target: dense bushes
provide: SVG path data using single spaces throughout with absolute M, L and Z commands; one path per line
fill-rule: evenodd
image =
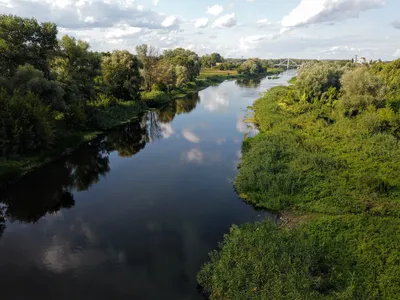
M 400 292 L 400 269 L 399 265 L 400 255 L 398 248 L 400 239 L 397 233 L 400 229 L 399 219 L 358 216 L 346 216 L 344 217 L 320 217 L 294 228 L 283 228 L 269 221 L 245 225 L 241 227 L 234 226 L 221 244 L 219 250 L 210 254 L 211 261 L 205 265 L 198 275 L 198 281 L 210 299 L 269 299 L 393 299 L 397 299 Z
M 245 140 L 242 147 L 243 156 L 235 186 L 241 197 L 259 207 L 280 211 L 289 211 L 289 219 L 304 219 L 306 223 L 294 228 L 274 225 L 268 222 L 234 227 L 224 241 L 219 251 L 211 254 L 211 262 L 204 266 L 198 277 L 199 282 L 211 299 L 397 299 L 400 289 L 399 238 L 397 233 L 400 228 L 400 159 L 399 129 L 400 115 L 396 100 L 400 94 L 396 80 L 391 76 L 397 76 L 400 65 L 398 61 L 388 63 L 378 63 L 372 66 L 360 66 L 332 63 L 319 63 L 306 65 L 299 73 L 294 86 L 273 88 L 253 104 L 254 119 L 260 130 L 257 136 Z
M 377 215 L 391 215 L 400 216 L 400 206 L 397 200 L 400 195 L 400 168 L 396 162 L 400 159 L 400 148 L 398 143 L 400 115 L 387 105 L 384 86 L 375 75 L 371 75 L 366 66 L 346 71 L 340 79 L 342 87 L 339 98 L 334 98 L 329 101 L 319 101 L 329 88 L 325 86 L 325 79 L 313 87 L 315 96 L 313 103 L 304 102 L 303 95 L 304 89 L 302 81 L 305 76 L 307 82 L 312 79 L 316 68 L 311 66 L 311 74 L 303 74 L 297 78 L 296 87 L 282 87 L 274 88 L 254 104 L 255 119 L 262 133 L 244 143 L 243 159 L 235 184 L 239 193 L 249 201 L 259 206 L 277 210 L 295 208 L 307 212 L 338 213 L 344 212 L 359 213 L 368 211 Z M 343 106 L 347 112 L 351 109 L 353 113 L 343 113 Z
M 42 105 L 38 97 L 29 92 L 23 96 L 16 90 L 10 97 L 4 89 L 0 93 L 0 147 L 2 156 L 8 156 L 12 154 L 32 153 L 40 149 L 44 149 L 49 148 L 53 141 L 54 137 L 52 118 L 49 108 Z

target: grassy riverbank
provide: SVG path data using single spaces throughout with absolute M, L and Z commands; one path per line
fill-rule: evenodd
M 254 120 L 261 132 L 255 137 L 246 139 L 242 148 L 243 156 L 235 186 L 241 197 L 255 206 L 285 213 L 285 222 L 274 224 L 266 222 L 232 228 L 218 251 L 211 254 L 211 261 L 204 266 L 198 277 L 199 283 L 211 299 L 396 299 L 400 293 L 400 238 L 398 234 L 400 227 L 400 153 L 399 138 L 400 120 L 398 98 L 400 87 L 395 79 L 400 71 L 395 62 L 391 64 L 378 64 L 368 68 L 349 65 L 321 64 L 302 69 L 293 86 L 273 88 L 253 104 Z

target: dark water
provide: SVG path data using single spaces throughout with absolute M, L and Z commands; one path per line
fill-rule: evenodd
M 278 80 L 226 82 L 217 87 L 211 87 L 186 99 L 175 101 L 161 110 L 150 112 L 130 124 L 122 126 L 77 151 L 70 156 L 29 175 L 2 193 L 1 206 L 4 222 L 0 222 L 0 299 L 95 299 L 203 299 L 196 289 L 195 275 L 207 258 L 207 253 L 217 245 L 232 224 L 239 224 L 272 216 L 265 212 L 258 212 L 237 198 L 232 184 L 240 157 L 240 147 L 245 133 L 251 131 L 243 122 L 246 107 L 252 104 L 261 92 L 273 86 L 285 83 L 289 77 L 285 76 Z

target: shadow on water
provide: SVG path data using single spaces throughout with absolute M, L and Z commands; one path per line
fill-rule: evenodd
M 247 78 L 237 79 L 235 83 L 238 86 L 242 88 L 257 88 L 260 86 L 262 78 L 264 77 L 257 77 L 253 78 Z
M 107 133 L 75 151 L 66 158 L 59 160 L 25 176 L 22 180 L 0 191 L 0 239 L 6 227 L 6 222 L 35 223 L 48 214 L 54 214 L 63 209 L 72 208 L 75 204 L 73 191 L 85 191 L 95 184 L 110 171 L 109 160 L 110 153 L 116 151 L 120 157 L 132 157 L 145 148 L 146 144 L 163 137 L 163 125 L 172 122 L 176 115 L 187 113 L 195 109 L 200 100 L 199 95 L 195 94 L 187 98 L 170 102 L 164 107 L 158 110 L 145 113 L 130 123 L 114 128 Z

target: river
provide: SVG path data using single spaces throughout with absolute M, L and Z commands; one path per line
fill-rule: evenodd
M 292 73 L 276 79 L 227 81 L 216 87 L 210 87 L 185 99 L 175 101 L 160 110 L 147 113 L 131 123 L 121 126 L 74 152 L 69 156 L 28 175 L 2 192 L 0 207 L 5 217 L 0 226 L 0 299 L 57 299 L 92 300 L 109 299 L 203 299 L 196 289 L 196 273 L 231 226 L 275 216 L 258 211 L 238 198 L 232 184 L 241 154 L 241 144 L 246 133 L 255 133 L 243 121 L 247 108 L 264 91 L 274 86 L 285 84 Z

